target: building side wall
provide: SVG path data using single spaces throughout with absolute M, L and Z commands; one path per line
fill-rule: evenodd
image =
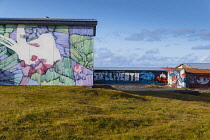
M 186 80 L 187 84 L 187 87 L 192 88 L 210 88 L 210 74 L 187 74 Z
M 186 87 L 186 74 L 184 70 L 174 70 L 172 69 L 168 71 L 168 83 L 171 87 L 178 88 Z
M 94 73 L 94 83 L 167 83 L 167 72 L 163 71 L 129 71 L 131 70 L 125 71 L 107 70 L 95 70 Z
M 76 85 L 93 86 L 93 45 L 94 27 L 68 26 L 51 26 L 29 25 L 0 25 L 0 85 Z

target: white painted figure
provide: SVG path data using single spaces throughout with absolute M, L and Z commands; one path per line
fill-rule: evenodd
M 59 51 L 56 47 L 56 45 L 55 41 L 53 37 L 50 33 L 43 34 L 41 35 L 36 39 L 29 42 L 26 41 L 25 34 L 25 25 L 18 25 L 17 30 L 17 42 L 9 38 L 2 35 L 0 35 L 0 43 L 11 49 L 16 52 L 18 56 L 21 61 L 21 65 L 25 67 L 22 70 L 24 76 L 20 84 L 21 85 L 26 85 L 31 75 L 36 72 L 42 75 L 46 73 L 47 69 L 52 68 L 55 63 L 60 60 L 61 60 L 61 57 Z

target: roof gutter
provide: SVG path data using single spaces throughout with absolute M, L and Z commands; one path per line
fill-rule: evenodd
M 94 27 L 94 37 L 96 34 L 96 30 L 97 20 L 95 19 L 70 19 L 54 18 L 0 18 L 0 24 L 28 24 L 45 25 L 52 25 L 50 26 L 60 25 L 77 26 L 87 26 Z

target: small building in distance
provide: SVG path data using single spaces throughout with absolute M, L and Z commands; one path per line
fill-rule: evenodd
M 168 70 L 168 83 L 171 87 L 180 88 L 184 87 L 185 88 L 210 88 L 210 63 L 183 63 L 174 68 L 164 68 Z
M 161 69 L 160 67 L 95 67 L 94 70 L 94 84 L 98 84 L 98 83 L 102 84 L 109 83 L 167 83 L 167 73 L 165 69 Z
M 93 50 L 94 45 L 93 41 L 96 34 L 96 30 L 97 20 L 93 19 L 71 19 L 51 18 L 48 17 L 44 18 L 0 18 L 0 85 L 74 85 L 93 86 Z
M 179 65 L 174 68 L 191 68 L 204 69 L 210 69 L 210 63 L 183 63 Z

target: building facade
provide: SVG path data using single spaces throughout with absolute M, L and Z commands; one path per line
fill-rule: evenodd
M 210 69 L 210 63 L 183 63 L 179 65 L 174 68 L 191 68 L 204 69 Z
M 105 68 L 94 68 L 94 83 L 98 84 L 111 83 L 167 83 L 167 71 L 160 68 L 143 67 L 137 68 L 127 67 L 107 67 Z
M 205 69 L 187 68 L 168 68 L 168 83 L 171 87 L 178 88 L 183 88 L 181 87 L 188 88 L 210 88 L 210 69 Z
M 97 21 L 93 19 L 63 19 L 41 18 L 0 18 L 0 85 L 76 85 L 93 86 L 93 57 L 94 37 L 96 33 L 96 29 Z

